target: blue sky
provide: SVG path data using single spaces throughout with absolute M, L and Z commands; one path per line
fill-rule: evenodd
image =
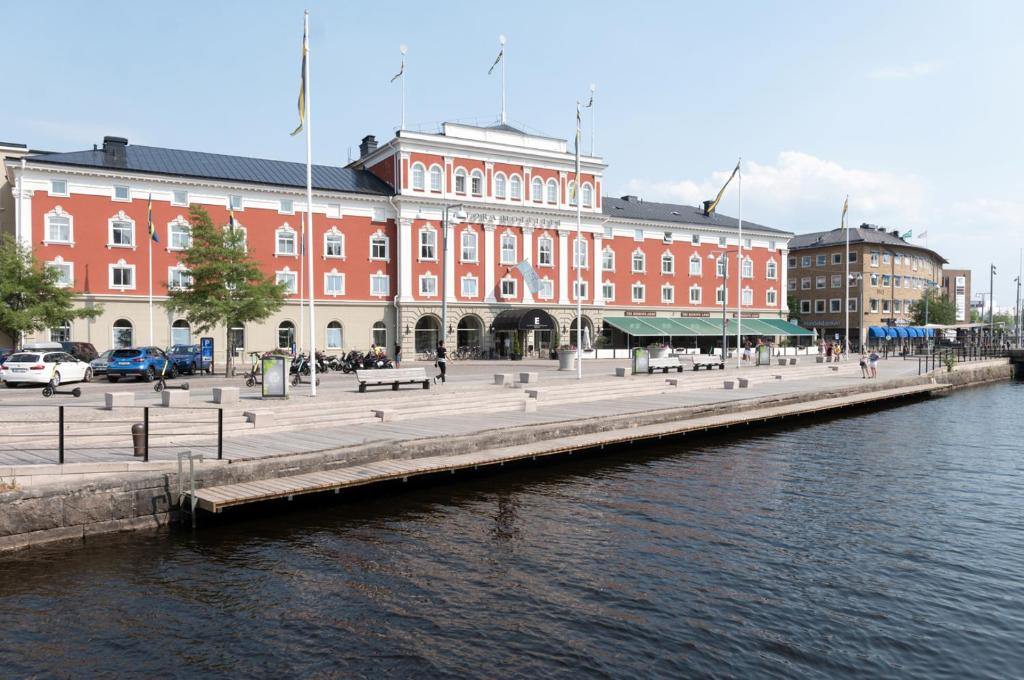
M 498 77 L 485 74 L 498 51 L 497 35 L 507 34 L 509 119 L 527 130 L 568 138 L 572 133 L 575 101 L 597 84 L 597 151 L 608 164 L 605 193 L 694 203 L 713 194 L 740 154 L 744 159 L 744 218 L 799 232 L 835 227 L 844 195 L 850 193 L 851 224 L 866 221 L 929 234 L 928 246 L 975 272 L 975 292 L 987 287 L 989 261 L 998 264 L 996 305 L 1012 305 L 1019 250 L 1024 244 L 1024 182 L 1022 178 L 1024 99 L 1022 88 L 1024 4 L 1011 2 L 695 3 L 693 2 L 354 3 L 332 2 L 19 3 L 5 5 L 5 52 L 9 59 L 0 118 L 0 139 L 56 151 L 89 148 L 106 134 L 120 134 L 135 143 L 303 161 L 304 141 L 287 135 L 295 127 L 302 9 L 310 8 L 314 161 L 343 164 L 365 133 L 387 139 L 399 124 L 399 86 L 388 82 L 399 66 L 399 44 L 407 44 L 407 127 L 431 130 L 442 120 L 493 122 L 499 114 Z M 736 214 L 734 193 L 724 200 L 720 211 Z

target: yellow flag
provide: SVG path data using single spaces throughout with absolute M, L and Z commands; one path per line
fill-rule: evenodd
M 299 125 L 290 135 L 295 136 L 303 130 L 305 119 L 305 104 L 306 82 L 306 66 L 308 50 L 308 36 L 305 26 L 302 45 L 302 60 L 301 65 L 300 88 L 298 99 Z
M 709 215 L 713 213 L 723 196 L 726 189 L 731 181 L 740 170 L 739 160 L 734 170 L 713 201 L 706 207 L 705 213 Z

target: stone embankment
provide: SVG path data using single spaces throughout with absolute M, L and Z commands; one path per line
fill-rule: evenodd
M 576 438 L 587 443 L 581 449 L 612 443 L 667 436 L 685 431 L 687 422 L 702 422 L 701 430 L 735 427 L 764 419 L 766 413 L 803 415 L 814 412 L 816 401 L 829 409 L 841 408 L 844 401 L 861 408 L 887 400 L 899 389 L 941 384 L 952 388 L 1010 379 L 1014 369 L 1004 360 L 961 365 L 954 371 L 882 381 L 859 382 L 824 389 L 820 387 L 786 394 L 716 401 L 686 407 L 658 408 L 597 418 L 581 418 L 533 425 L 483 429 L 473 434 L 454 437 L 438 436 L 364 444 L 319 452 L 198 466 L 194 481 L 197 488 L 220 487 L 362 466 L 381 461 L 407 461 L 461 456 L 522 447 L 532 457 L 565 449 L 560 443 Z M 59 540 L 84 539 L 98 534 L 168 525 L 176 517 L 179 503 L 177 471 L 165 469 L 153 472 L 91 474 L 76 481 L 19 488 L 17 478 L 0 478 L 0 552 Z M 907 391 L 920 396 L 928 393 L 916 389 Z

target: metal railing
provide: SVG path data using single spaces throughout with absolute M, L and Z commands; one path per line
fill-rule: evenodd
M 193 407 L 171 410 L 161 407 L 139 406 L 117 406 L 107 409 L 86 405 L 71 405 L 3 404 L 11 417 L 18 413 L 12 409 L 32 409 L 37 412 L 30 414 L 32 430 L 17 431 L 22 419 L 8 417 L 7 422 L 0 425 L 0 444 L 5 450 L 32 454 L 36 459 L 54 455 L 58 464 L 65 464 L 66 452 L 105 451 L 124 447 L 128 441 L 134 458 L 141 458 L 143 462 L 150 462 L 150 452 L 162 449 L 182 449 L 183 445 L 172 444 L 150 445 L 151 437 L 191 437 L 188 446 L 196 447 L 195 437 L 210 437 L 208 446 L 215 443 L 218 461 L 223 459 L 224 414 L 222 407 Z M 98 420 L 91 416 L 97 411 L 137 413 L 140 409 L 142 418 L 120 418 Z M 153 407 L 163 416 L 155 424 L 180 426 L 171 431 L 162 428 L 152 433 L 150 413 Z M 54 418 L 40 418 L 38 411 L 52 411 Z M 89 425 L 81 431 L 70 430 L 71 425 Z M 56 434 L 56 446 L 44 442 Z M 109 430 L 118 426 L 125 426 L 124 433 Z
M 974 346 L 955 346 L 957 347 L 936 348 L 929 352 L 922 354 L 907 354 L 902 357 L 906 360 L 918 359 L 918 375 L 922 375 L 942 367 L 962 363 L 1008 357 L 1008 350 L 1001 348 Z

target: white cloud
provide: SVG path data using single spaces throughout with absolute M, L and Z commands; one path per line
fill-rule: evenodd
M 867 77 L 871 79 L 880 80 L 905 80 L 919 78 L 927 76 L 937 71 L 940 67 L 942 63 L 935 61 L 923 62 L 905 66 L 886 66 L 880 67 L 868 73 Z
M 800 230 L 821 229 L 837 226 L 843 200 L 848 193 L 851 197 L 851 224 L 861 221 L 900 225 L 914 225 L 922 220 L 928 204 L 928 186 L 922 178 L 880 171 L 854 169 L 798 151 L 782 151 L 772 164 L 746 160 L 743 165 L 743 194 L 747 215 L 751 220 L 782 228 Z M 714 197 L 730 174 L 731 169 L 717 172 L 702 180 L 687 179 L 651 182 L 635 179 L 626 183 L 630 192 L 652 200 L 675 201 L 695 205 Z M 731 187 L 719 208 L 720 212 L 731 215 L 736 213 L 736 188 Z

